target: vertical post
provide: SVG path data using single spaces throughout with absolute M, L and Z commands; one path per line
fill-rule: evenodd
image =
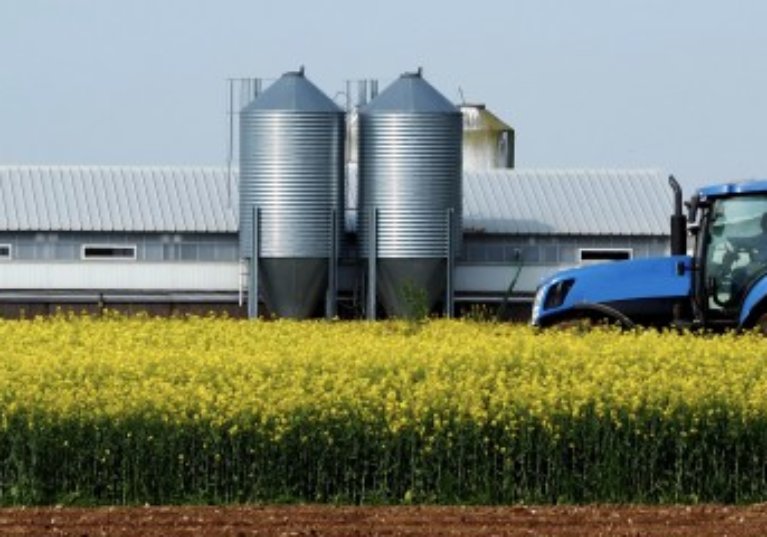
M 377 292 L 376 283 L 377 276 L 376 272 L 377 266 L 377 224 L 378 208 L 372 208 L 369 214 L 369 236 L 368 241 L 369 245 L 368 260 L 368 284 L 367 289 L 368 293 L 367 300 L 367 319 L 372 321 L 376 319 L 376 296 Z
M 231 192 L 232 188 L 232 169 L 234 154 L 234 124 L 235 120 L 234 115 L 234 79 L 228 79 L 229 89 L 228 119 L 229 121 L 228 143 L 227 166 L 227 206 L 231 208 L 232 202 L 232 196 Z
M 255 100 L 261 94 L 262 84 L 262 79 L 260 78 L 256 78 L 252 80 L 254 86 L 252 94 L 252 100 Z
M 331 237 L 330 244 L 328 274 L 328 287 L 326 299 L 326 318 L 329 320 L 336 316 L 337 312 L 337 281 L 338 249 L 338 223 L 337 218 L 338 210 L 332 207 L 330 214 L 331 219 L 330 226 Z
M 253 221 L 252 228 L 252 250 L 250 264 L 250 274 L 248 289 L 248 317 L 253 319 L 258 317 L 258 303 L 259 275 L 260 239 L 259 234 L 260 207 L 252 206 L 252 217 Z
M 357 103 L 359 107 L 364 107 L 367 103 L 367 98 L 368 94 L 367 87 L 367 80 L 357 80 L 358 88 L 358 93 L 357 97 L 358 101 Z
M 454 212 L 454 208 L 448 208 L 446 216 L 447 234 L 446 281 L 445 312 L 446 318 L 452 318 L 454 314 L 454 291 L 453 287 L 454 253 L 454 235 L 453 230 Z
M 244 286 L 245 273 L 244 268 L 244 259 L 240 258 L 238 262 L 238 306 L 241 308 L 244 302 L 243 298 L 244 292 L 243 288 Z

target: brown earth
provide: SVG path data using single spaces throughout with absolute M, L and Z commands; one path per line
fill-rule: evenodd
M 303 537 L 308 536 L 389 536 L 393 537 L 452 536 L 591 536 L 738 537 L 767 535 L 767 504 L 739 507 L 711 505 L 659 507 L 642 506 L 516 507 L 354 507 L 298 506 L 82 508 L 0 508 L 0 535 L 89 537 L 106 536 L 179 537 L 183 536 L 232 537 L 259 536 Z

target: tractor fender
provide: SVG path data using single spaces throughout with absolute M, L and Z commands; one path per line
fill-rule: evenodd
M 767 275 L 765 275 L 751 285 L 742 303 L 738 325 L 741 329 L 749 324 L 753 319 L 753 315 L 760 310 L 760 306 L 764 303 L 767 296 Z

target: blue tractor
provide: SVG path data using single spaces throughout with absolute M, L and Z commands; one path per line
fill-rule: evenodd
M 671 217 L 671 253 L 669 257 L 643 259 L 601 264 L 561 271 L 545 279 L 537 289 L 532 310 L 532 324 L 541 327 L 579 323 L 609 322 L 631 327 L 635 325 L 695 327 L 718 329 L 734 328 L 739 329 L 757 328 L 767 335 L 767 181 L 763 180 L 710 186 L 699 189 L 687 204 L 687 215 L 682 214 L 682 190 L 672 175 L 669 180 L 674 192 L 674 213 Z M 687 242 L 688 231 L 691 238 L 692 255 L 688 255 Z

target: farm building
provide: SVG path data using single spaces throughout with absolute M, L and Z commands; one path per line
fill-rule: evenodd
M 58 307 L 92 310 L 101 307 L 149 311 L 154 313 L 224 311 L 244 316 L 248 282 L 239 249 L 239 194 L 237 173 L 223 168 L 159 167 L 98 167 L 0 166 L 0 310 L 4 316 L 50 312 Z M 457 308 L 474 303 L 497 303 L 503 300 L 521 262 L 520 274 L 510 300 L 527 308 L 540 277 L 561 268 L 598 261 L 645 257 L 667 253 L 671 195 L 664 172 L 648 170 L 532 170 L 490 169 L 462 171 L 463 204 L 462 243 L 455 260 L 454 295 Z M 358 316 L 364 309 L 364 266 L 356 254 L 357 232 L 356 174 L 351 166 L 347 178 L 345 231 L 338 272 L 338 313 Z
M 514 130 L 482 105 L 454 105 L 424 79 L 421 70 L 405 73 L 379 93 L 376 81 L 360 81 L 355 100 L 348 84 L 344 110 L 306 78 L 302 69 L 286 73 L 262 92 L 259 79 L 244 79 L 237 110 L 230 90 L 230 158 L 226 168 L 161 167 L 35 166 L 0 166 L 0 314 L 9 315 L 48 313 L 58 308 L 147 310 L 156 313 L 223 311 L 253 317 L 263 313 L 296 318 L 325 315 L 351 317 L 403 316 L 418 301 L 422 309 L 453 315 L 475 304 L 500 304 L 524 317 L 540 278 L 572 265 L 666 254 L 672 198 L 665 173 L 655 170 L 515 170 Z
M 74 305 L 75 309 L 132 304 L 152 311 L 163 312 L 170 308 L 193 308 L 196 303 L 205 309 L 212 303 L 216 309 L 236 306 L 238 285 L 237 219 L 228 185 L 226 170 L 198 168 L 37 167 L 5 167 L 0 170 L 0 275 L 0 307 L 7 316 L 22 310 L 28 313 L 46 313 L 59 306 Z

